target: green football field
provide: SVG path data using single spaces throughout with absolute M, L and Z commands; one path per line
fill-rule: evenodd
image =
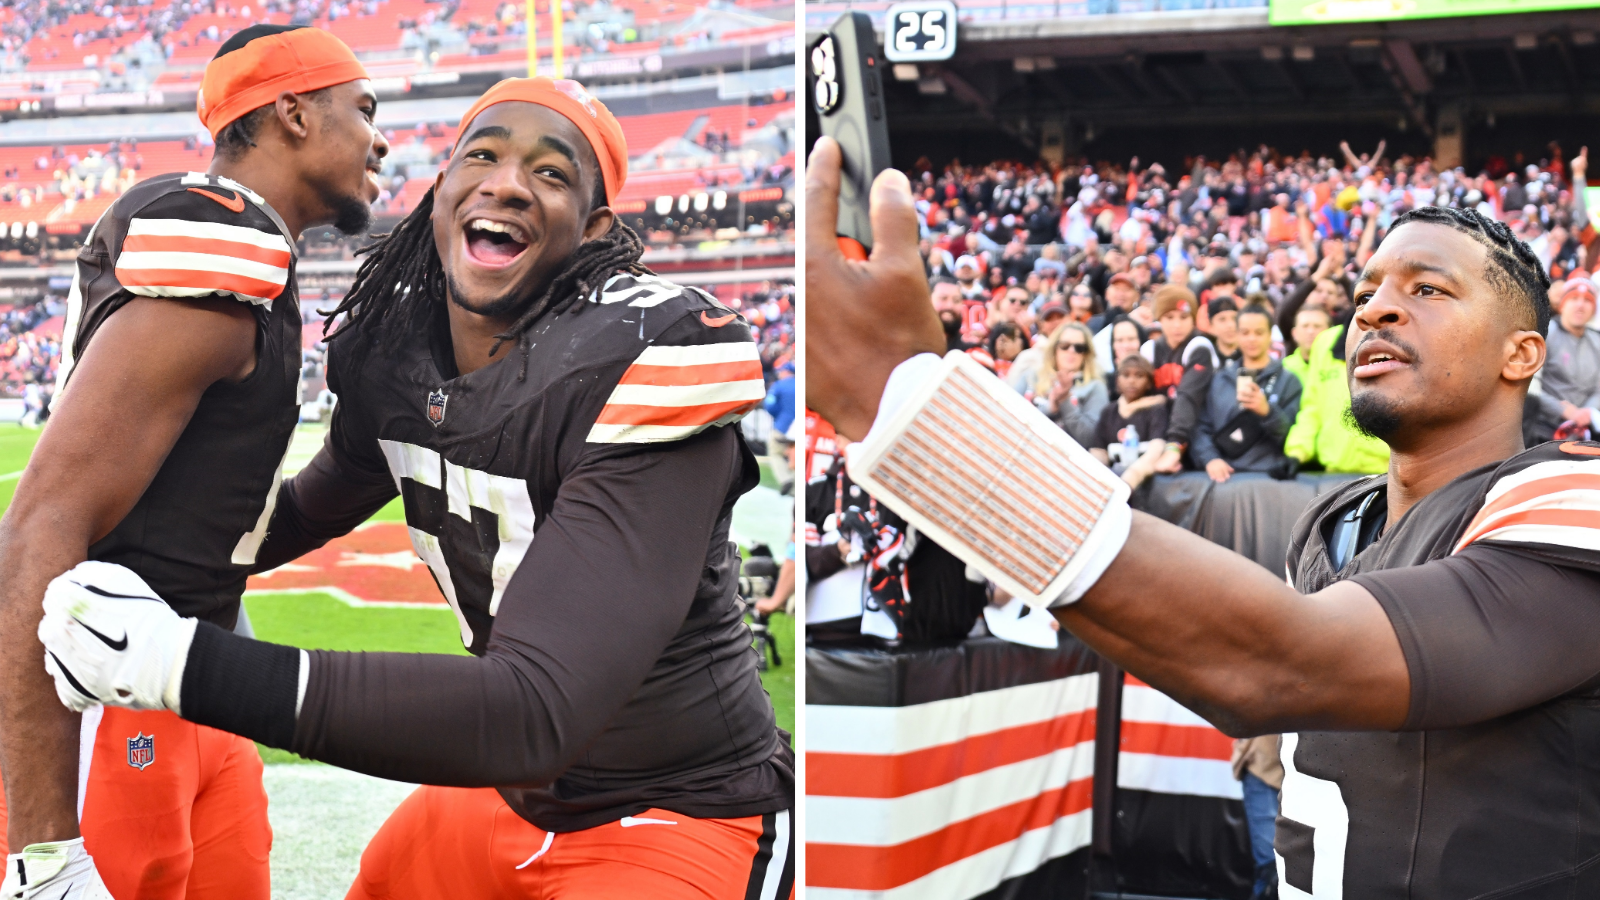
M 262 747 L 263 760 L 269 764 L 265 778 L 275 836 L 273 858 L 273 897 L 304 900 L 342 897 L 354 875 L 359 852 L 391 809 L 411 790 L 411 786 L 373 779 L 307 761 L 283 751 Z M 250 593 L 244 604 L 257 638 L 312 649 L 415 652 L 464 654 L 453 613 L 446 607 L 412 609 L 350 606 L 328 593 Z M 795 714 L 794 620 L 779 614 L 771 622 L 785 665 L 763 672 L 762 681 L 771 697 L 779 725 L 792 734 Z M 776 537 L 789 533 L 784 514 L 789 505 L 772 490 L 770 474 L 763 465 L 763 487 L 742 501 L 735 521 L 781 550 Z M 0 423 L 0 511 L 7 507 L 40 432 Z M 303 427 L 290 454 L 289 471 L 297 469 L 320 442 L 321 428 Z M 375 520 L 404 521 L 398 500 L 376 514 Z

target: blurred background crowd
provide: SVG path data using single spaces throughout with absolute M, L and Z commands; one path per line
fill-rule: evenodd
M 1587 324 L 1594 314 L 1593 229 L 1585 202 L 1587 147 L 1571 157 L 1556 143 L 1507 158 L 1494 156 L 1480 169 L 1436 168 L 1428 157 L 1389 156 L 1382 143 L 1362 154 L 1342 143 L 1340 157 L 1286 156 L 1266 146 L 1218 160 L 1194 157 L 1179 172 L 1140 163 L 1033 167 L 1000 161 L 975 168 L 954 163 L 937 171 L 923 160 L 912 173 L 919 196 L 924 260 L 950 348 L 968 351 L 1136 485 L 1155 471 L 1203 470 L 1220 483 L 1236 471 L 1266 472 L 1285 479 L 1302 470 L 1374 474 L 1387 468 L 1387 448 L 1356 431 L 1342 415 L 1349 402 L 1342 341 L 1353 310 L 1352 289 L 1373 249 L 1398 214 L 1426 205 L 1471 208 L 1505 223 L 1532 248 L 1553 278 L 1551 356 L 1527 412 L 1529 440 L 1587 431 L 1600 393 L 1600 355 Z

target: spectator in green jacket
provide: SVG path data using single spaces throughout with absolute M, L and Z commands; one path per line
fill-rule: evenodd
M 1322 332 L 1313 342 L 1307 365 L 1300 408 L 1294 424 L 1286 439 L 1284 452 L 1304 464 L 1315 463 L 1328 472 L 1373 474 L 1387 471 L 1390 449 L 1380 440 L 1361 434 L 1345 416 L 1351 402 L 1344 347 L 1347 326 L 1337 325 Z
M 1295 346 L 1282 360 L 1283 368 L 1296 376 L 1304 386 L 1308 377 L 1310 352 L 1317 336 L 1332 326 L 1331 315 L 1322 306 L 1308 305 L 1301 308 L 1293 318 L 1292 340 Z

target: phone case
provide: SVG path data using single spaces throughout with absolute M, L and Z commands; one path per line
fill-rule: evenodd
M 840 236 L 857 242 L 864 251 L 873 246 L 869 212 L 870 187 L 876 175 L 890 164 L 888 131 L 883 93 L 882 62 L 870 18 L 864 13 L 845 13 L 810 47 L 808 87 L 820 120 L 822 134 L 836 139 L 842 148 L 843 161 L 837 232 Z

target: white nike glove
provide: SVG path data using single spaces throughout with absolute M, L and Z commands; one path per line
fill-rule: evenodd
M 79 711 L 97 703 L 143 710 L 169 709 L 177 713 L 184 665 L 198 620 L 179 617 L 136 573 L 119 565 L 87 561 L 53 580 L 47 588 L 38 636 L 46 648 L 45 667 L 55 680 L 58 696 L 68 708 Z
M 86 852 L 81 837 L 74 840 L 27 845 L 22 852 L 8 855 L 5 879 L 0 885 L 0 900 L 112 900 L 112 896 L 105 886 L 95 867 L 93 858 Z

